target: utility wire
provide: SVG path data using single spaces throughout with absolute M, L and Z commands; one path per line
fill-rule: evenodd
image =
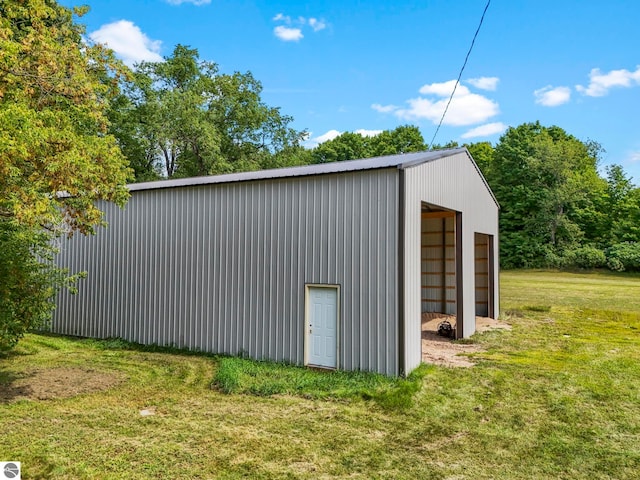
M 442 124 L 450 105 L 462 75 L 465 68 L 470 55 L 475 43 L 475 41 L 482 25 L 486 13 L 489 7 L 491 0 L 488 0 L 480 20 L 479 24 L 475 33 L 469 49 L 466 55 L 464 62 L 460 71 L 452 92 L 444 111 L 437 128 L 429 145 L 428 149 L 432 149 L 431 148 Z

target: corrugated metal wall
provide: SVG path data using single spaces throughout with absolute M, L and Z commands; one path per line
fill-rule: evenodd
M 475 255 L 474 232 L 493 235 L 494 243 L 494 252 L 498 252 L 498 208 L 479 172 L 467 153 L 463 151 L 448 157 L 410 167 L 405 169 L 404 194 L 404 307 L 405 322 L 404 331 L 405 369 L 408 373 L 421 362 L 421 311 L 420 267 L 421 263 L 421 206 L 424 202 L 447 209 L 462 212 L 462 266 L 463 270 L 462 289 L 464 297 L 463 306 L 464 337 L 472 335 L 475 330 L 475 291 L 474 287 Z M 498 316 L 498 259 L 496 254 L 495 283 L 496 287 L 494 293 L 495 315 Z
M 79 283 L 79 295 L 60 294 L 52 326 L 54 332 L 91 337 L 115 337 L 146 344 L 172 345 L 210 352 L 237 354 L 243 352 L 254 358 L 304 363 L 304 292 L 306 283 L 341 285 L 340 368 L 368 370 L 397 375 L 398 289 L 398 170 L 390 169 L 177 188 L 134 191 L 124 212 L 111 205 L 104 205 L 109 228 L 88 239 L 79 235 L 63 243 L 58 263 L 76 272 L 86 270 L 89 277 Z

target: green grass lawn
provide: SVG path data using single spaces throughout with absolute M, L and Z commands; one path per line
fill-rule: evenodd
M 478 365 L 467 370 L 425 366 L 419 379 L 397 381 L 363 374 L 327 374 L 288 367 L 174 352 L 149 351 L 124 344 L 29 334 L 11 355 L 0 357 L 0 461 L 21 460 L 24 478 L 275 478 L 542 479 L 631 479 L 640 476 L 640 277 L 624 275 L 507 271 L 501 277 L 503 318 L 513 325 L 512 331 L 491 331 L 474 339 L 487 350 L 475 355 Z M 78 375 L 77 392 L 57 387 Z M 417 381 L 423 386 L 416 394 L 410 387 Z M 413 401 L 388 401 L 394 398 L 407 399 L 407 390 Z M 144 408 L 155 415 L 140 416 Z

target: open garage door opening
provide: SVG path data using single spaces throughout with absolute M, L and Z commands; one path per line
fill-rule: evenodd
M 475 288 L 475 313 L 476 317 L 482 317 L 495 318 L 494 291 L 495 287 L 494 282 L 494 254 L 493 247 L 494 243 L 492 235 L 474 233 L 474 244 Z
M 462 337 L 462 325 L 458 320 L 461 309 L 460 295 L 462 286 L 460 281 L 461 255 L 460 248 L 461 213 L 423 203 L 421 214 L 421 277 L 422 353 L 423 358 L 434 341 L 444 341 Z

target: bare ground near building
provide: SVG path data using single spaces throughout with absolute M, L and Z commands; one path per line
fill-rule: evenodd
M 91 368 L 71 367 L 54 367 L 29 370 L 18 374 L 14 377 L 6 380 L 12 380 L 6 382 L 0 381 L 0 404 L 22 400 L 47 400 L 73 397 L 78 395 L 106 390 L 124 381 L 123 376 L 113 372 L 102 372 Z
M 449 321 L 454 329 L 456 324 L 456 316 L 440 313 L 424 313 L 422 316 L 422 362 L 429 363 L 449 367 L 471 367 L 475 365 L 473 361 L 468 355 L 484 351 L 483 348 L 476 344 L 460 343 L 455 343 L 452 339 L 438 335 L 437 330 L 440 323 L 444 321 Z M 511 329 L 510 325 L 504 322 L 494 319 L 486 317 L 476 317 L 476 331 L 479 333 L 494 329 Z

